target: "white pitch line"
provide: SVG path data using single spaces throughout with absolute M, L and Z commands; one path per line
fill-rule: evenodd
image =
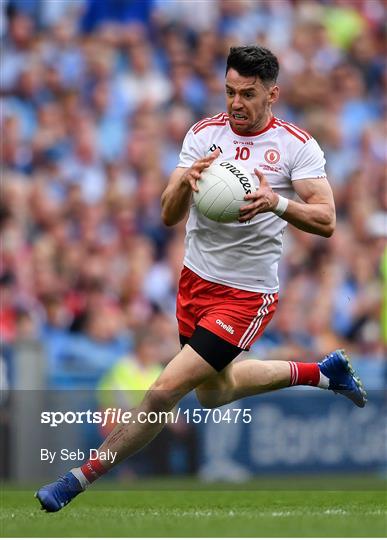
M 343 509 L 332 508 L 319 511 L 311 511 L 307 512 L 303 511 L 270 511 L 228 510 L 185 510 L 181 511 L 172 509 L 160 511 L 156 510 L 142 511 L 136 512 L 129 509 L 128 513 L 134 516 L 147 517 L 147 516 L 158 517 L 232 517 L 299 517 L 333 515 L 339 515 L 346 516 L 356 514 L 356 512 Z M 387 510 L 370 510 L 361 513 L 365 516 L 378 516 L 387 515 Z

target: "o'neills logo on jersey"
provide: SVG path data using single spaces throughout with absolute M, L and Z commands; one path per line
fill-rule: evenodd
M 219 319 L 217 319 L 216 321 L 216 325 L 217 324 L 223 328 L 226 331 L 231 334 L 234 334 L 234 328 L 230 325 L 228 325 Z
M 252 191 L 251 192 L 252 187 L 250 182 L 248 178 L 238 169 L 232 164 L 228 162 L 223 162 L 219 164 L 221 165 L 220 166 L 224 167 L 232 173 L 238 179 L 244 190 L 246 194 L 250 194 Z
M 253 146 L 254 144 L 254 142 L 250 141 L 239 141 L 235 140 L 233 141 L 234 145 L 246 145 Z

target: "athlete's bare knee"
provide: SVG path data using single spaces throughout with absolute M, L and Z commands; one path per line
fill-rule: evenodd
M 234 381 L 230 369 L 228 369 L 225 371 L 203 384 L 196 388 L 196 396 L 200 404 L 207 409 L 211 409 L 231 402 L 234 388 Z
M 217 407 L 225 403 L 224 399 L 222 394 L 214 390 L 208 390 L 196 389 L 196 395 L 199 402 L 203 408 L 209 408 L 209 409 Z
M 159 378 L 149 389 L 144 399 L 143 407 L 155 412 L 170 411 L 177 404 L 180 399 L 182 399 L 187 392 L 185 389 L 183 384 L 174 383 L 163 378 Z

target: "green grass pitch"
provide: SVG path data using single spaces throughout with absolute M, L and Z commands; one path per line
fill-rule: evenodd
M 222 485 L 217 489 L 210 485 L 201 489 L 196 481 L 177 482 L 159 481 L 153 484 L 143 483 L 143 489 L 112 490 L 113 484 L 104 485 L 102 490 L 93 488 L 81 495 L 59 513 L 49 514 L 41 511 L 37 500 L 33 498 L 33 489 L 25 491 L 3 487 L 1 491 L 0 515 L 1 537 L 245 537 L 387 537 L 387 503 L 385 487 L 381 482 L 373 489 L 352 489 L 360 486 L 344 485 L 343 490 L 328 490 L 329 482 L 321 490 L 311 489 L 313 482 L 306 485 L 301 481 L 293 480 L 286 490 L 274 480 L 267 479 L 242 486 Z

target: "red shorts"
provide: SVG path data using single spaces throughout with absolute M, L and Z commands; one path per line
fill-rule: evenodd
M 177 307 L 176 314 L 178 322 L 179 333 L 186 337 L 191 337 L 197 325 L 203 327 L 230 343 L 246 351 L 260 336 L 274 315 L 278 301 L 278 293 L 260 293 L 246 291 L 223 285 L 210 282 L 200 277 L 185 266 L 180 277 L 177 299 Z

